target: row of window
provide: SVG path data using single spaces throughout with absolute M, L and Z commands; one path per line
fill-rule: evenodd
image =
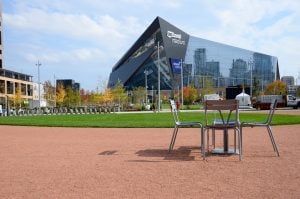
M 21 95 L 28 96 L 33 96 L 33 86 L 31 84 L 27 84 L 21 83 L 10 81 L 0 80 L 0 93 L 3 94 L 10 94 L 15 95 L 17 92 L 19 88 L 21 92 Z M 5 83 L 6 85 L 6 91 L 5 88 Z

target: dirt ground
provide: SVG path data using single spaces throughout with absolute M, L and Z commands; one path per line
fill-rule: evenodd
M 169 154 L 167 150 L 171 137 L 172 129 L 165 128 L 161 129 L 146 129 L 68 128 L 24 127 L 0 126 L 0 198 L 91 198 L 249 198 L 300 198 L 300 125 L 292 125 L 290 126 L 277 126 L 273 127 L 274 136 L 280 152 L 280 157 L 276 156 L 265 128 L 245 128 L 243 136 L 243 160 L 239 161 L 238 155 L 225 156 L 209 154 L 206 160 L 202 160 L 200 148 L 200 129 L 193 128 L 181 129 L 178 134 L 177 140 L 173 152 Z M 222 133 L 218 132 L 217 147 L 222 146 Z

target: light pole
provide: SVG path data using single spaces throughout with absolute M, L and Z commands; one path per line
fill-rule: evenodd
M 39 61 L 38 59 L 38 63 L 37 61 L 36 65 L 38 69 L 38 101 L 39 99 L 38 106 L 38 111 L 40 114 L 40 101 L 41 103 L 40 99 L 41 101 L 40 96 L 40 66 L 42 65 Z
M 6 108 L 6 114 L 5 112 L 6 116 L 9 116 L 9 97 L 10 96 L 6 95 L 6 106 L 5 110 Z
M 53 92 L 54 96 L 54 107 L 56 107 L 56 78 L 57 78 L 54 73 L 54 85 L 53 83 L 54 87 L 54 92 L 53 90 L 54 94 Z
M 147 87 L 148 88 L 147 84 L 148 86 L 147 81 L 147 76 L 151 74 L 153 72 L 150 68 L 150 70 L 146 70 L 144 71 L 145 77 L 145 85 L 146 95 L 145 102 L 147 105 L 147 99 L 148 97 L 147 98 L 148 95 Z
M 147 79 L 148 71 L 146 70 L 144 71 L 145 77 L 145 89 L 146 91 L 145 96 L 146 94 L 145 99 L 145 104 L 147 104 Z
M 183 98 L 183 61 L 181 58 L 181 105 L 183 106 L 184 105 Z
M 252 80 L 253 76 L 252 78 L 253 72 L 253 63 L 255 63 L 251 60 L 249 60 L 248 63 L 250 66 L 250 95 L 252 98 L 252 90 L 253 84 Z
M 157 45 L 157 57 L 158 73 L 158 112 L 160 112 L 160 105 L 161 107 L 160 102 L 160 51 L 159 53 L 160 49 L 160 44 L 158 40 Z
M 154 98 L 154 92 L 153 88 L 154 86 L 152 84 L 152 105 L 154 102 L 153 103 Z

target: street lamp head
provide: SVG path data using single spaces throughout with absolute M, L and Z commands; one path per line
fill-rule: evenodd
M 161 45 L 159 45 L 159 50 L 163 50 L 165 48 Z M 155 45 L 154 48 L 156 51 L 158 49 L 157 45 Z
M 42 65 L 39 60 L 38 60 L 36 64 L 37 67 L 38 65 L 38 67 Z
M 145 75 L 149 75 L 154 71 L 150 69 L 148 71 L 147 68 L 144 72 Z

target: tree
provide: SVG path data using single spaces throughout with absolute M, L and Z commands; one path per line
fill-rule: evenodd
M 80 98 L 79 91 L 73 91 L 72 87 L 68 86 L 66 89 L 66 94 L 64 100 L 64 105 L 68 106 L 66 107 L 74 106 L 78 106 L 80 102 Z
M 101 102 L 104 103 L 107 105 L 111 105 L 111 104 L 113 100 L 112 90 L 110 88 L 106 88 L 103 94 L 101 95 L 99 95 L 99 101 L 103 101 Z
M 90 103 L 94 105 L 98 105 L 102 103 L 101 102 L 100 98 L 101 98 L 99 93 L 96 93 L 92 91 L 89 95 L 89 103 Z
M 135 87 L 133 90 L 133 102 L 136 103 L 143 104 L 143 102 L 145 98 L 146 92 L 144 87 Z
M 286 83 L 282 82 L 284 81 L 276 80 L 278 81 L 275 81 L 271 83 L 266 85 L 265 94 L 270 95 L 286 95 L 287 93 L 287 87 Z
M 300 97 L 300 87 L 299 85 L 296 91 L 296 97 Z
M 254 96 L 258 96 L 259 94 L 259 87 L 260 83 L 258 79 L 255 77 L 253 78 L 253 82 L 252 95 Z
M 81 99 L 80 101 L 80 95 L 79 90 L 74 91 L 72 90 L 73 91 L 72 94 L 73 94 L 71 100 L 72 105 L 75 106 L 79 106 L 80 104 Z
M 61 107 L 62 106 L 63 106 L 64 99 L 66 95 L 66 92 L 62 84 L 58 84 L 56 90 L 56 102 L 57 106 Z
M 116 104 L 122 105 L 128 101 L 128 96 L 126 91 L 121 82 L 117 82 L 117 84 L 116 85 L 112 91 L 113 102 Z
M 22 102 L 22 98 L 21 87 L 20 83 L 17 83 L 15 90 L 16 88 L 16 90 L 14 98 L 15 107 L 21 107 Z
M 184 87 L 183 93 L 184 103 L 187 104 L 193 104 L 195 101 L 197 97 L 197 90 L 192 86 L 188 86 Z
M 212 79 L 210 78 L 206 78 L 205 81 L 205 87 L 202 89 L 201 89 L 200 93 L 202 97 L 207 94 L 212 94 L 216 93 L 216 92 L 212 85 Z
M 96 103 L 92 102 L 92 92 L 91 92 L 87 90 L 81 89 L 79 92 L 80 97 L 80 101 L 82 105 L 89 105 L 94 104 Z
M 56 99 L 55 93 L 55 89 L 52 85 L 50 80 L 46 80 L 44 84 L 45 96 L 44 96 L 47 101 L 51 106 L 55 106 L 55 97 Z

